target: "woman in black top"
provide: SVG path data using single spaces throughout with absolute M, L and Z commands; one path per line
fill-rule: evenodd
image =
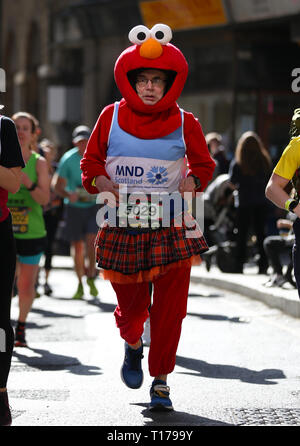
M 12 229 L 11 220 L 11 216 L 6 205 L 8 192 L 16 193 L 19 190 L 21 182 L 21 169 L 25 166 L 22 155 L 14 123 L 11 119 L 0 115 L 0 290 L 0 356 L 0 426 L 11 425 L 11 415 L 8 403 L 7 391 L 6 387 L 9 373 L 14 342 L 14 335 L 10 319 L 11 300 L 13 283 L 15 272 L 16 259 L 15 244 Z
M 238 192 L 237 219 L 237 227 L 238 231 L 237 240 L 236 273 L 242 273 L 244 264 L 247 256 L 247 245 L 248 233 L 251 226 L 253 227 L 257 242 L 257 246 L 260 257 L 259 262 L 259 273 L 266 273 L 268 264 L 263 245 L 265 234 L 265 229 L 268 203 L 265 197 L 265 188 L 269 178 L 271 170 L 271 159 L 267 151 L 256 133 L 248 131 L 241 136 L 237 144 L 234 160 L 231 163 L 229 171 L 229 179 Z

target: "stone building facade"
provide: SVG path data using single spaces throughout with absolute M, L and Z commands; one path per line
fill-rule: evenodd
M 73 128 L 80 123 L 93 126 L 101 110 L 115 91 L 113 76 L 113 68 L 115 59 L 128 44 L 127 37 L 109 36 L 99 41 L 83 33 L 80 22 L 80 16 L 73 15 L 72 6 L 78 2 L 71 0 L 17 0 L 13 1 L 1 0 L 1 33 L 0 66 L 6 73 L 6 89 L 1 95 L 1 101 L 5 106 L 5 114 L 10 115 L 19 110 L 25 110 L 34 114 L 40 121 L 44 136 L 53 139 L 63 150 L 71 144 L 70 136 Z

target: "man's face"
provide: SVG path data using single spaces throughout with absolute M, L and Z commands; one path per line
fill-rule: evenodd
M 82 157 L 84 153 L 87 145 L 88 141 L 87 139 L 83 139 L 79 141 L 76 144 L 77 148 L 78 146 L 79 152 L 80 153 Z
M 209 144 L 209 148 L 211 152 L 212 155 L 216 153 L 217 152 L 220 145 L 219 141 L 216 139 L 212 139 Z
M 155 105 L 163 96 L 165 91 L 166 83 L 166 76 L 164 72 L 160 70 L 152 69 L 147 69 L 138 74 L 136 82 L 136 90 L 139 97 L 140 97 L 144 104 L 149 105 Z

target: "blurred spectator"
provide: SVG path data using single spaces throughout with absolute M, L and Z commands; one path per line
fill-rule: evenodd
M 285 283 L 288 282 L 295 286 L 295 283 L 292 278 L 292 249 L 295 237 L 292 232 L 294 217 L 290 212 L 288 215 L 289 218 L 277 220 L 277 226 L 279 230 L 279 235 L 268 236 L 264 241 L 264 247 L 269 263 L 272 268 L 273 272 L 265 286 L 271 287 L 272 286 L 281 286 Z M 284 263 L 287 263 L 287 269 L 284 275 L 283 273 L 283 267 Z
M 229 166 L 229 162 L 226 156 L 225 150 L 223 145 L 222 144 L 222 136 L 219 134 L 215 132 L 210 132 L 212 133 L 208 133 L 205 137 L 210 153 L 214 160 L 216 161 L 217 165 L 215 170 L 217 171 L 217 175 L 228 173 Z
M 59 162 L 57 170 L 54 175 L 52 183 L 55 191 L 59 196 L 64 198 L 65 224 L 66 222 L 64 238 L 71 243 L 71 249 L 74 260 L 75 270 L 78 280 L 78 286 L 73 298 L 80 299 L 84 296 L 84 291 L 82 279 L 87 274 L 87 284 L 90 290 L 90 294 L 95 297 L 99 294 L 94 281 L 96 275 L 95 260 L 95 251 L 94 244 L 98 229 L 96 218 L 98 207 L 96 203 L 96 195 L 89 194 L 82 186 L 81 175 L 80 162 L 85 151 L 91 131 L 88 127 L 82 125 L 75 128 L 72 135 L 74 147 L 65 153 Z M 85 264 L 86 257 L 88 261 L 87 268 Z
M 238 228 L 237 243 L 236 272 L 243 273 L 243 266 L 247 258 L 247 252 L 248 236 L 250 228 L 253 228 L 256 239 L 256 243 L 259 254 L 259 274 L 265 274 L 267 270 L 268 264 L 263 245 L 265 237 L 265 229 L 267 218 L 267 202 L 265 196 L 265 189 L 271 170 L 271 159 L 268 153 L 257 134 L 251 131 L 243 133 L 237 144 L 235 156 L 230 165 L 229 173 L 230 181 L 237 190 L 236 202 L 237 212 L 237 230 Z

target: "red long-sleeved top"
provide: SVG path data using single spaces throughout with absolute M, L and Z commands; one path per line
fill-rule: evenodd
M 98 189 L 91 184 L 95 176 L 103 175 L 110 178 L 105 169 L 107 146 L 114 108 L 114 104 L 111 104 L 103 109 L 96 123 L 90 138 L 86 149 L 80 164 L 82 172 L 82 181 L 83 185 L 88 192 L 94 194 L 98 193 Z M 184 138 L 186 145 L 186 153 L 189 169 L 187 175 L 192 174 L 200 178 L 201 186 L 197 191 L 203 191 L 212 177 L 214 169 L 216 164 L 210 155 L 201 126 L 196 118 L 191 113 L 184 111 Z

